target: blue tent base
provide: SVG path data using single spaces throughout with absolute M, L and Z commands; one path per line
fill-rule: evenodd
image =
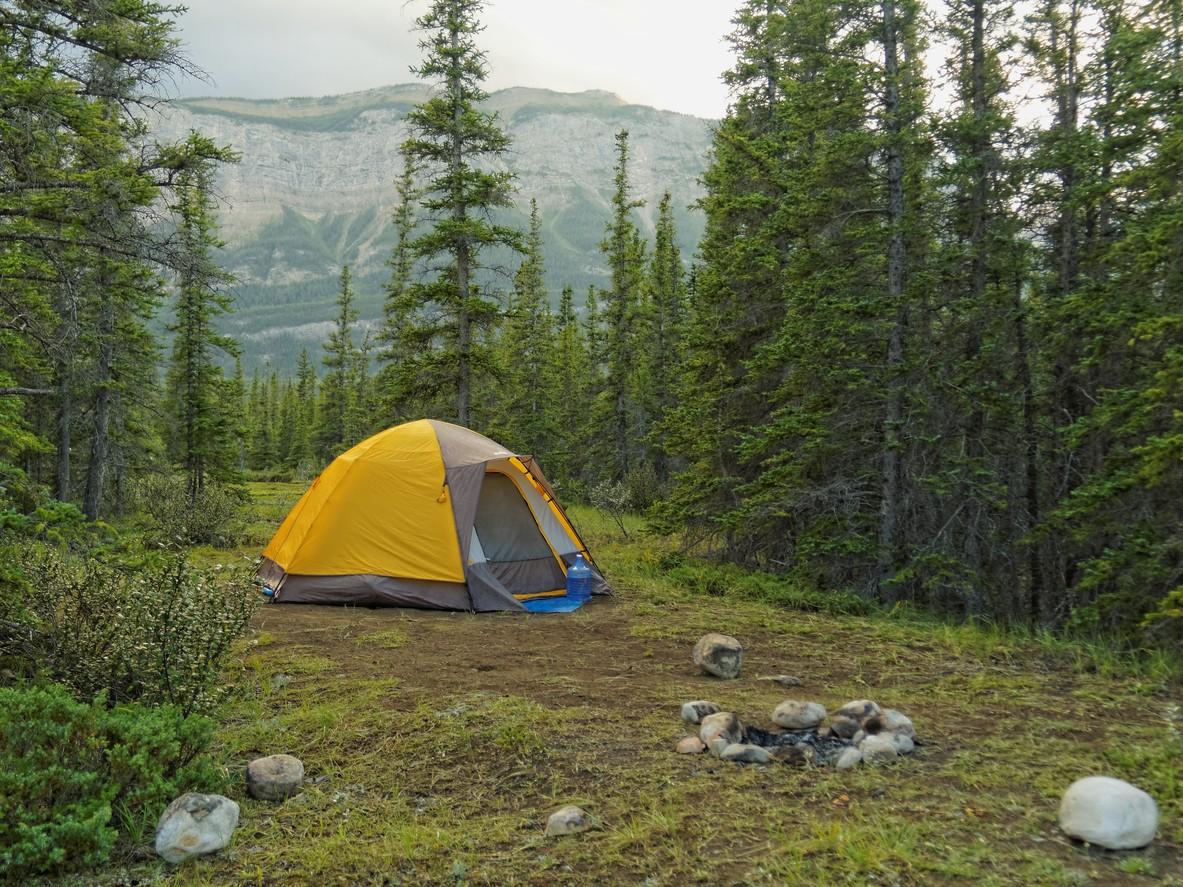
M 563 597 L 538 598 L 530 600 L 522 601 L 522 605 L 530 612 L 537 613 L 562 613 L 573 612 L 582 606 L 586 601 L 563 596 Z

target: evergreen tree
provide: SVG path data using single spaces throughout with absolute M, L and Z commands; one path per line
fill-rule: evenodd
M 414 321 L 419 307 L 418 296 L 410 290 L 413 267 L 410 244 L 416 221 L 415 201 L 419 198 L 414 184 L 415 170 L 414 161 L 404 147 L 402 154 L 402 172 L 396 184 L 397 204 L 393 216 L 396 244 L 388 265 L 392 272 L 386 288 L 382 322 L 377 335 L 379 345 L 378 360 L 383 364 L 376 381 L 380 411 L 390 423 L 416 418 L 429 412 L 420 406 L 415 381 L 417 369 L 407 357 L 413 355 L 417 333 Z
M 175 320 L 169 328 L 175 335 L 168 379 L 167 426 L 165 434 L 170 458 L 185 471 L 191 502 L 202 492 L 209 478 L 224 480 L 236 478 L 235 409 L 227 400 L 229 385 L 215 359 L 215 349 L 233 357 L 239 351 L 232 339 L 216 331 L 215 320 L 231 309 L 231 300 L 224 290 L 233 278 L 217 265 L 213 253 L 223 245 L 217 237 L 211 188 L 213 165 L 207 158 L 211 147 L 201 136 L 190 135 L 192 161 L 179 172 L 177 187 L 178 242 L 181 259 L 176 281 Z
M 495 117 L 477 107 L 488 96 L 481 87 L 488 74 L 484 54 L 474 40 L 483 28 L 478 19 L 484 0 L 433 0 L 429 10 L 417 20 L 417 27 L 427 35 L 419 42 L 425 58 L 414 74 L 439 83 L 440 91 L 406 115 L 411 134 L 403 150 L 424 175 L 420 204 L 429 229 L 411 240 L 407 248 L 412 259 L 432 267 L 433 277 L 406 285 L 407 299 L 414 309 L 400 313 L 406 319 L 399 336 L 402 343 L 399 376 L 407 382 L 401 388 L 418 392 L 430 403 L 453 402 L 446 414 L 463 425 L 470 423 L 470 401 L 474 380 L 492 367 L 488 333 L 496 324 L 500 313 L 491 279 L 480 275 L 484 254 L 496 247 L 520 250 L 519 233 L 490 219 L 494 211 L 511 206 L 512 174 L 487 169 L 505 155 L 510 143 Z
M 327 369 L 321 387 L 316 436 L 317 452 L 322 461 L 327 461 L 346 449 L 351 444 L 351 401 L 357 361 L 357 347 L 353 339 L 353 329 L 358 317 L 354 302 L 351 274 L 348 266 L 343 266 L 340 277 L 337 304 L 338 312 L 335 324 L 324 347 L 322 362 Z

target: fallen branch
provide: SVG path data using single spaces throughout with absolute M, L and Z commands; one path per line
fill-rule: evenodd
M 0 387 L 0 396 L 26 396 L 47 395 L 55 393 L 53 389 L 41 388 L 13 387 Z

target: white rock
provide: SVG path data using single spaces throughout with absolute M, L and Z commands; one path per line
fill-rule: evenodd
M 856 746 L 860 744 L 864 738 L 868 735 L 865 730 L 859 730 L 850 738 L 852 743 Z
M 912 720 L 897 710 L 893 709 L 884 709 L 879 716 L 880 732 L 885 731 L 905 735 L 914 740 L 917 736 Z
M 706 672 L 722 678 L 729 679 L 737 677 L 741 669 L 743 648 L 739 641 L 733 637 L 717 633 L 708 633 L 697 642 L 692 653 L 693 662 Z
M 879 735 L 887 735 L 890 739 L 898 754 L 903 755 L 910 754 L 914 749 L 914 742 L 911 736 L 906 733 L 898 732 L 893 732 Z
M 848 703 L 830 714 L 830 724 L 835 734 L 843 738 L 850 738 L 861 729 L 867 720 L 881 713 L 879 706 L 870 700 L 855 700 Z
M 772 762 L 772 755 L 768 750 L 760 746 L 750 744 L 734 743 L 728 745 L 719 756 L 724 760 L 742 763 L 765 764 Z
M 711 702 L 702 700 L 683 703 L 681 710 L 681 716 L 684 722 L 696 724 L 700 723 L 706 716 L 717 713 L 721 710 L 719 706 Z
M 835 769 L 842 770 L 850 769 L 858 765 L 862 759 L 862 753 L 859 748 L 852 746 L 845 749 L 838 757 L 835 763 Z
M 304 765 L 299 759 L 287 754 L 277 754 L 252 760 L 246 767 L 246 783 L 249 794 L 256 799 L 275 801 L 281 801 L 296 793 L 303 783 Z
M 562 807 L 548 818 L 545 834 L 550 837 L 581 833 L 589 830 L 592 826 L 590 818 L 581 808 L 572 805 Z
M 1148 794 L 1125 781 L 1109 777 L 1094 776 L 1079 780 L 1071 785 L 1062 798 L 1059 813 L 1060 827 L 1070 836 L 1104 848 L 1116 850 L 1140 848 L 1150 843 L 1154 838 L 1158 823 L 1158 813 L 1156 803 Z
M 178 863 L 195 856 L 210 854 L 227 846 L 239 819 L 239 805 L 225 796 L 187 793 L 175 799 L 165 810 L 158 821 L 155 837 L 155 852 L 170 863 Z
M 794 700 L 785 700 L 776 707 L 772 714 L 772 721 L 779 726 L 792 730 L 802 730 L 814 728 L 824 720 L 827 714 L 825 706 L 819 703 Z
M 743 734 L 743 727 L 737 716 L 730 712 L 721 712 L 704 717 L 700 727 L 699 738 L 717 757 L 727 745 L 741 742 Z
M 869 764 L 873 764 L 896 758 L 899 754 L 891 736 L 886 734 L 878 734 L 866 737 L 858 747 L 862 756 L 862 760 Z
M 688 736 L 679 741 L 676 747 L 677 754 L 700 754 L 706 750 L 706 746 L 700 738 L 695 736 Z

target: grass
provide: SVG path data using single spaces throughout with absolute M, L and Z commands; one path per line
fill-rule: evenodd
M 280 805 L 256 802 L 234 788 L 243 815 L 231 849 L 176 869 L 151 861 L 111 875 L 180 885 L 265 884 L 794 884 L 1183 885 L 1183 710 L 1175 660 L 1134 660 L 1111 651 L 988 627 L 946 625 L 913 613 L 855 613 L 841 600 L 828 612 L 824 596 L 779 594 L 763 579 L 720 582 L 716 593 L 703 593 L 666 541 L 648 536 L 639 520 L 627 518 L 627 538 L 608 516 L 576 507 L 571 513 L 619 593 L 567 617 L 474 615 L 291 607 L 265 607 L 231 675 L 238 692 L 223 713 L 216 753 L 233 774 L 255 755 L 289 751 L 305 761 L 308 782 L 300 795 Z M 684 730 L 676 712 L 684 700 L 707 697 L 763 725 L 775 704 L 789 695 L 833 705 L 866 696 L 910 714 L 925 745 L 893 766 L 849 771 L 746 767 L 671 752 Z M 1071 843 L 1055 826 L 1059 795 L 1075 778 L 1103 773 L 1128 779 L 1156 796 L 1162 817 L 1157 842 L 1142 851 L 1112 854 Z M 734 634 L 746 644 L 744 674 L 730 683 L 698 675 L 689 660 L 690 645 L 708 629 Z M 555 840 L 542 836 L 547 814 L 569 802 L 585 807 L 598 825 L 589 833 Z M 300 491 L 293 485 L 257 484 L 253 489 L 272 527 Z M 788 691 L 758 677 L 784 672 L 801 676 L 804 687 Z

